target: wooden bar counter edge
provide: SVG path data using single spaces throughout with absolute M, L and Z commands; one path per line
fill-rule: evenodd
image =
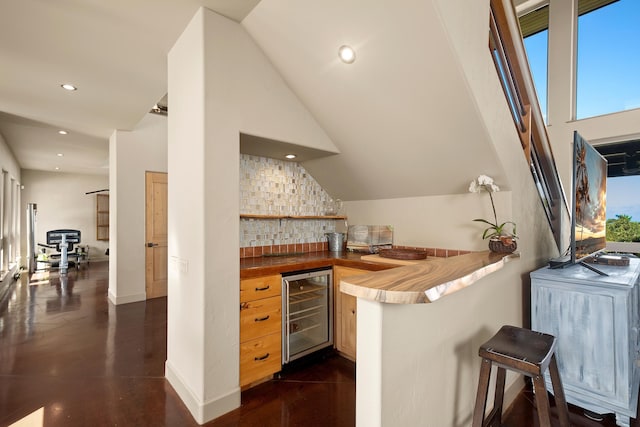
M 418 263 L 362 275 L 347 277 L 342 280 L 340 284 L 341 292 L 357 297 L 379 302 L 401 304 L 412 304 L 429 303 L 469 286 L 484 277 L 500 269 L 508 262 L 520 257 L 519 253 L 501 254 L 488 251 L 483 251 L 445 258 L 431 257 Z

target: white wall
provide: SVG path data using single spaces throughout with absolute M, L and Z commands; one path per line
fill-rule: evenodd
M 478 353 L 479 346 L 488 339 L 504 324 L 511 324 L 522 315 L 521 305 L 513 303 L 521 298 L 522 290 L 512 279 L 519 271 L 518 260 L 508 264 L 501 270 L 461 291 L 444 297 L 434 303 L 406 305 L 380 303 L 358 299 L 358 329 L 356 379 L 357 383 L 356 402 L 356 426 L 361 427 L 390 426 L 453 426 L 457 427 L 470 426 L 478 381 L 480 360 Z M 507 379 L 506 408 L 525 383 L 511 373 Z M 381 405 L 373 404 L 380 400 Z
M 116 130 L 110 138 L 110 246 L 109 299 L 116 304 L 146 300 L 145 281 L 145 171 L 167 172 L 167 117 L 151 114 L 147 114 L 133 131 Z
M 485 228 L 481 223 L 473 222 L 474 218 L 483 218 L 493 221 L 493 214 L 488 193 L 467 193 L 453 195 L 347 202 L 343 203 L 350 224 L 391 224 L 394 228 L 394 241 L 395 245 L 467 250 L 486 250 L 489 242 L 481 240 L 482 233 Z M 511 219 L 512 211 L 511 203 L 512 199 L 512 191 L 502 191 L 494 194 L 498 221 L 503 222 Z M 476 177 L 468 176 L 469 183 Z
M 26 212 L 27 203 L 37 203 L 36 227 L 35 242 L 46 244 L 46 232 L 55 229 L 76 229 L 81 231 L 81 245 L 89 245 L 89 261 L 101 261 L 109 259 L 104 253 L 109 246 L 109 241 L 98 241 L 96 223 L 96 194 L 88 195 L 84 193 L 108 188 L 108 175 L 77 174 L 29 170 L 22 170 L 22 181 L 24 188 L 22 195 L 22 213 Z M 23 214 L 23 246 L 26 257 L 27 242 L 26 214 Z M 56 250 L 46 250 L 51 253 Z
M 239 132 L 335 151 L 335 146 L 274 69 L 268 60 L 239 24 L 205 9 L 200 9 L 169 54 L 169 96 L 172 105 L 169 117 L 169 229 L 168 332 L 166 376 L 198 422 L 205 422 L 240 405 L 239 374 Z

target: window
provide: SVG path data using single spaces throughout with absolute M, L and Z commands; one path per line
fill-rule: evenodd
M 640 201 L 631 195 L 637 194 L 640 188 L 640 140 L 629 141 L 599 145 L 595 147 L 608 161 L 607 180 L 607 241 L 612 242 L 640 242 Z M 618 250 L 639 252 L 640 246 L 629 246 Z
M 549 7 L 545 6 L 519 18 L 525 48 L 542 114 L 545 123 L 548 123 L 547 116 L 547 99 L 548 37 Z
M 640 82 L 637 71 L 640 66 L 640 28 L 637 24 L 640 20 L 640 0 L 619 0 L 611 2 L 599 2 L 598 8 L 582 14 L 578 17 L 577 58 L 577 85 L 576 118 L 581 119 L 611 113 L 640 108 Z M 579 7 L 587 3 L 594 3 L 594 0 L 580 0 Z
M 19 240 L 20 240 L 19 230 L 20 214 L 19 206 L 20 202 L 20 185 L 15 178 L 12 178 L 7 171 L 2 170 L 0 176 L 0 280 L 1 282 L 5 273 L 17 265 L 20 254 Z

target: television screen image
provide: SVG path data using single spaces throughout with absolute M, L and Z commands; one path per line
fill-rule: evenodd
M 585 140 L 576 132 L 574 132 L 573 179 L 572 203 L 573 207 L 572 224 L 572 242 L 571 258 L 574 263 L 606 248 L 606 194 L 607 160 L 602 156 Z

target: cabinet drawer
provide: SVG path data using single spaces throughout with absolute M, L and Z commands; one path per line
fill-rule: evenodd
M 240 344 L 240 386 L 244 386 L 273 374 L 281 370 L 281 333 L 276 333 L 253 340 L 245 342 Z
M 274 333 L 281 333 L 282 308 L 280 295 L 274 297 L 245 302 L 240 303 L 240 342 L 243 342 Z
M 276 296 L 281 294 L 281 275 L 273 275 L 271 276 L 267 276 L 248 279 L 244 279 L 240 281 L 240 301 L 243 302 Z

